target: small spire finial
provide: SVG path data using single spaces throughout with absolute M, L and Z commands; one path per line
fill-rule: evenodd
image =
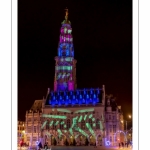
M 65 9 L 66 11 L 65 19 L 68 20 L 68 13 L 69 15 L 68 10 L 67 8 Z

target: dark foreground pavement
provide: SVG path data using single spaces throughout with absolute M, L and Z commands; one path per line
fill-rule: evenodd
M 94 148 L 94 146 L 50 146 L 52 147 L 48 147 L 50 148 L 46 150 L 132 150 L 132 148 L 120 148 L 120 149 L 117 147 L 109 147 L 97 146 L 97 148 Z M 31 149 L 27 148 L 18 148 L 18 150 L 37 150 L 37 148 L 29 148 Z M 45 149 L 40 149 L 43 150 Z

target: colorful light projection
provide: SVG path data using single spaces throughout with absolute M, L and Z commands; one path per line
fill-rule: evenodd
M 103 131 L 103 126 L 101 121 L 99 121 L 101 131 L 102 129 Z
M 105 144 L 106 146 L 110 146 L 111 142 L 107 140 L 107 142 L 105 139 Z
M 102 94 L 101 89 L 88 89 L 86 90 L 67 91 L 61 91 L 55 92 L 51 91 L 49 94 L 48 98 L 49 104 L 47 105 L 52 105 L 54 107 L 58 105 L 60 106 L 63 105 L 84 105 L 82 104 L 87 105 L 95 105 L 99 103 L 101 103 L 102 98 Z M 93 111 L 93 108 L 92 108 L 88 110 L 82 110 L 74 112 L 76 113 L 82 112 L 81 113 L 84 111 L 88 112 Z M 64 82 L 64 88 L 65 86 L 66 82 L 65 84 Z M 58 85 L 59 87 L 59 84 Z
M 87 115 L 84 116 L 84 122 L 86 119 Z
M 72 70 L 72 66 L 56 66 L 56 70 L 71 71 Z
M 82 118 L 83 118 L 82 115 L 81 115 L 78 121 L 79 122 L 81 122 Z
M 58 56 L 61 57 L 63 56 L 68 57 L 74 57 L 74 53 L 73 40 L 72 33 L 71 35 L 72 30 L 70 26 L 62 26 L 61 28 L 60 37 L 58 49 Z
M 52 120 L 49 125 L 49 126 L 53 126 L 51 125 L 55 122 Z
M 58 90 L 62 91 L 69 90 L 74 90 L 74 84 L 72 80 L 71 79 L 72 83 L 70 83 L 70 75 L 73 71 L 74 73 L 73 66 L 74 54 L 74 50 L 73 41 L 71 24 L 69 20 L 64 20 L 61 27 L 60 32 L 60 38 L 58 48 L 57 66 L 56 64 L 55 69 L 55 73 L 56 75 L 54 83 L 54 91 L 58 91 Z M 59 107 L 60 106 L 63 104 L 59 103 Z M 67 105 L 68 105 L 67 101 L 66 104 Z M 51 104 L 54 105 L 56 104 Z M 68 74 L 69 72 L 70 74 Z
M 41 129 L 43 129 L 47 122 L 48 121 L 45 121 L 42 126 Z
M 94 131 L 94 130 L 96 126 L 96 120 L 93 116 L 92 114 L 87 114 L 89 115 L 85 114 L 86 115 L 81 114 L 80 116 L 77 116 L 72 119 L 72 124 L 71 124 L 69 129 L 67 129 L 67 124 L 66 126 L 67 121 L 66 120 L 68 119 L 67 116 L 57 115 L 49 115 L 43 114 L 43 117 L 55 119 L 62 119 L 60 120 L 54 121 L 52 119 L 49 125 L 50 126 L 54 125 L 57 126 L 57 131 L 60 137 L 63 133 L 66 133 L 67 131 L 68 130 L 71 136 L 72 135 L 73 137 L 74 133 L 73 131 L 77 131 L 81 133 L 83 135 L 88 137 L 89 136 L 86 132 L 86 130 L 81 129 L 78 125 L 78 123 L 81 124 L 83 119 L 85 121 L 85 125 L 92 135 L 92 136 L 96 138 Z M 64 112 L 64 113 L 66 112 L 71 113 L 71 111 L 66 109 L 62 109 L 61 108 L 57 109 L 57 111 Z M 93 110 L 93 108 L 89 109 L 84 109 L 76 111 L 77 112 L 85 112 L 89 110 Z M 99 127 L 100 130 L 103 130 L 102 122 L 100 120 L 99 122 L 100 126 Z M 44 129 L 44 126 L 46 126 L 47 120 L 45 120 L 41 128 Z M 88 121 L 88 119 L 91 119 L 93 124 L 92 123 L 92 127 Z M 64 126 L 63 127 L 61 130 L 58 125 Z M 109 144 L 109 142 L 106 142 L 108 146 Z M 63 119 L 63 122 L 62 120 Z
M 57 129 L 57 131 L 59 135 L 60 138 L 62 134 L 62 131 L 59 129 Z
M 86 125 L 92 135 L 96 138 L 95 134 L 92 128 L 89 123 L 86 123 Z
M 118 134 L 123 133 L 124 134 L 125 140 L 126 141 L 127 141 L 127 137 L 125 132 L 121 130 L 117 131 L 114 135 L 114 139 L 116 139 L 117 134 L 120 133 Z
M 71 113 L 71 111 L 70 110 L 58 108 L 57 111 L 60 112 L 64 112 Z
M 58 119 L 56 118 L 61 119 L 66 119 L 68 117 L 64 116 L 56 115 L 51 115 L 43 114 L 42 116 L 47 118 L 51 118 Z

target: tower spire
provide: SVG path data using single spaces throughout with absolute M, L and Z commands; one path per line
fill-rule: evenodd
M 67 22 L 68 18 L 68 13 L 69 15 L 68 10 L 66 7 L 65 11 L 66 10 L 65 14 L 66 12 L 65 19 Z

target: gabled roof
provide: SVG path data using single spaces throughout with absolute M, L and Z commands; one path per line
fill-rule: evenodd
M 41 111 L 42 107 L 42 101 L 44 100 L 35 100 L 31 108 L 31 110 L 36 111 L 37 110 Z

